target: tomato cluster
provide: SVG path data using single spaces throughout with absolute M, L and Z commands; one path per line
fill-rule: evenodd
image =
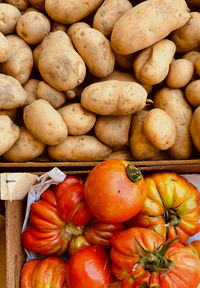
M 89 174 L 85 181 L 78 176 L 67 176 L 64 181 L 55 187 L 51 187 L 43 193 L 40 200 L 31 205 L 30 226 L 22 233 L 22 242 L 25 249 L 44 255 L 54 255 L 41 260 L 31 260 L 24 265 L 21 274 L 21 288 L 51 288 L 107 288 L 111 287 L 132 288 L 197 288 L 200 282 L 200 241 L 185 246 L 188 238 L 200 231 L 199 220 L 200 216 L 199 203 L 199 191 L 183 177 L 171 172 L 158 172 L 143 178 L 141 172 L 129 162 L 121 160 L 108 160 L 97 165 Z M 66 256 L 69 261 L 61 260 L 58 255 Z

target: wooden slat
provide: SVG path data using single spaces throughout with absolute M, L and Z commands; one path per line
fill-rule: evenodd
M 21 268 L 25 260 L 25 256 L 23 250 L 21 246 L 21 231 L 23 220 L 24 215 L 23 214 L 23 201 L 14 201 L 12 202 L 6 201 L 6 265 L 7 269 L 6 282 L 6 288 L 18 288 L 20 287 L 19 283 L 20 275 Z
M 18 168 L 23 167 L 84 167 L 89 167 L 97 165 L 97 164 L 101 162 L 28 162 L 24 163 L 10 162 L 0 162 L 0 167 L 14 167 Z M 143 161 L 129 161 L 139 167 L 142 166 L 142 167 L 153 166 L 163 166 L 168 165 L 166 166 L 172 165 L 170 166 L 177 165 L 192 165 L 199 164 L 200 166 L 200 159 L 192 159 L 188 160 L 171 160 Z

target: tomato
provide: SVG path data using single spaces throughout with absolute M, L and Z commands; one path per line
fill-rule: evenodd
M 174 238 L 178 236 L 181 243 L 186 243 L 189 237 L 194 235 L 199 232 L 200 226 L 199 221 L 200 217 L 199 208 L 199 191 L 183 177 L 173 172 L 158 172 L 146 177 L 145 180 L 147 191 L 147 198 L 141 211 L 132 219 L 128 221 L 128 225 L 133 226 L 138 226 L 152 229 L 165 239 Z
M 111 250 L 112 267 L 112 271 L 118 279 L 123 280 L 122 287 L 125 288 L 141 288 L 145 287 L 164 288 L 196 288 L 200 282 L 200 260 L 195 254 L 175 239 L 167 242 L 163 242 L 163 238 L 153 231 L 149 229 L 133 227 L 119 232 L 111 239 L 113 246 Z
M 97 245 L 95 245 L 80 250 L 73 255 L 70 259 L 67 268 L 67 276 L 68 286 L 71 288 L 108 288 L 110 283 L 110 269 L 109 265 L 108 256 L 102 247 Z
M 46 255 L 50 255 L 54 254 L 61 255 L 65 252 L 72 238 L 81 235 L 83 232 L 84 225 L 89 221 L 92 215 L 91 214 L 84 203 L 83 194 L 83 186 L 78 178 L 74 176 L 68 176 L 62 183 L 58 185 L 54 193 L 51 189 L 47 189 L 42 195 L 41 198 L 38 202 L 32 203 L 30 216 L 31 224 L 22 234 L 22 242 L 26 250 Z
M 68 256 L 70 257 L 75 254 L 78 250 L 88 247 L 91 245 L 83 235 L 81 235 L 77 237 L 74 237 L 71 241 L 69 245 L 68 252 Z
M 67 288 L 66 271 L 66 269 L 67 263 L 63 260 L 57 257 L 48 257 L 48 258 L 41 260 L 37 259 L 28 261 L 23 267 L 21 273 L 20 284 L 21 282 L 21 288 L 31 288 L 44 287 L 48 288 L 52 287 L 59 288 Z
M 97 165 L 89 174 L 84 185 L 84 193 L 87 204 L 91 212 L 102 221 L 108 223 L 121 223 L 136 215 L 142 207 L 146 198 L 146 193 L 145 184 L 141 172 L 130 163 L 130 162 L 122 160 L 107 160 Z
M 186 247 L 190 249 L 200 258 L 200 240 L 195 240 L 193 241 L 189 244 L 186 245 Z
M 84 199 L 83 187 L 81 179 L 75 176 L 67 176 L 64 181 L 59 184 L 58 185 L 55 190 L 56 195 L 57 207 L 58 214 L 60 218 L 68 222 L 70 222 L 74 225 L 80 226 L 84 226 L 91 219 L 92 215 L 88 209 L 86 203 Z
M 124 229 L 125 227 L 125 225 L 121 223 L 115 223 L 111 224 L 102 222 L 97 219 L 94 219 L 91 223 L 85 226 L 84 230 L 84 234 L 87 240 L 92 244 L 96 245 L 100 245 L 105 248 L 111 248 L 111 240 L 112 238 L 115 234 L 116 233 Z

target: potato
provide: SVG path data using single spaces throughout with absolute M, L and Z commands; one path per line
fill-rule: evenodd
M 66 140 L 62 144 L 55 146 L 49 146 L 48 149 L 49 156 L 53 159 L 59 161 L 98 161 L 103 160 L 110 154 L 112 150 L 107 146 L 103 144 L 94 137 L 92 136 L 87 135 L 83 135 L 81 136 L 68 136 Z
M 25 91 L 21 85 L 19 81 L 14 78 L 13 77 L 2 74 L 0 74 L 0 85 L 1 89 L 0 104 L 0 109 L 14 109 L 24 105 L 25 102 L 27 98 L 27 95 Z
M 133 158 L 129 151 L 128 150 L 124 148 L 125 149 L 117 150 L 119 151 L 114 151 L 107 157 L 104 159 L 107 160 L 119 159 L 126 160 L 133 160 Z
M 191 51 L 189 52 L 188 52 L 182 56 L 182 59 L 185 59 L 191 61 L 194 67 L 195 62 L 200 55 L 200 53 L 197 51 Z
M 147 48 L 140 53 L 139 53 L 134 62 L 133 65 L 134 70 L 136 78 L 140 80 L 143 83 L 150 85 L 154 85 L 162 82 L 166 77 L 169 71 L 169 66 L 172 61 L 174 55 L 176 50 L 176 46 L 175 45 L 172 41 L 166 39 L 162 40 L 161 40 L 153 45 L 151 47 Z
M 190 131 L 193 142 L 199 152 L 200 150 L 200 107 L 198 107 L 194 112 L 192 116 L 191 124 L 190 125 Z
M 177 48 L 177 52 L 186 52 L 196 48 L 200 43 L 200 13 L 196 12 L 191 12 L 190 15 L 190 19 L 184 26 L 177 30 L 172 33 L 171 38 L 175 43 Z
M 90 131 L 93 127 L 96 121 L 96 115 L 82 107 L 80 103 L 74 103 L 63 107 L 58 110 L 58 111 L 62 117 L 67 126 L 69 135 L 81 135 L 85 134 Z
M 5 35 L 11 34 L 15 32 L 15 28 L 18 20 L 21 16 L 21 12 L 14 6 L 9 4 L 4 3 L 0 3 L 0 32 L 4 34 Z
M 198 0 L 187 0 L 188 4 L 190 4 L 192 6 L 200 7 L 200 1 Z
M 26 83 L 28 80 L 30 76 L 32 70 L 33 64 L 33 57 L 32 52 L 30 48 L 26 43 L 24 40 L 17 36 L 13 35 L 12 35 L 7 36 L 7 37 L 9 44 L 10 48 L 11 46 L 10 52 L 10 56 L 7 62 L 1 64 L 0 69 L 1 73 L 3 73 L 11 76 L 15 78 L 22 84 Z
M 66 32 L 67 32 L 67 26 L 65 25 L 54 21 L 53 26 L 52 24 L 51 32 L 61 31 Z
M 200 80 L 195 80 L 197 81 L 193 81 L 186 87 L 185 94 L 185 95 L 189 103 L 196 107 L 200 106 Z
M 188 60 L 184 59 L 177 59 L 171 63 L 168 76 L 167 75 L 166 81 L 167 85 L 172 88 L 181 88 L 185 86 L 189 83 L 192 78 L 194 70 L 192 62 Z
M 132 7 L 131 3 L 127 0 L 105 0 L 101 6 L 97 11 L 94 17 L 93 23 L 93 27 L 103 33 L 106 37 L 110 36 L 115 22 L 127 11 L 131 9 Z
M 20 134 L 18 139 L 15 143 L 2 157 L 8 161 L 21 162 L 23 162 L 29 161 L 39 156 L 43 153 L 45 148 L 45 144 L 35 139 L 25 127 L 20 127 Z
M 45 0 L 29 0 L 30 3 L 36 8 L 40 10 L 45 10 Z
M 178 89 L 164 88 L 156 93 L 154 100 L 154 107 L 161 109 L 168 113 L 174 121 L 176 126 L 176 139 L 174 144 L 169 150 L 169 155 L 174 159 L 186 159 L 190 158 L 192 151 L 192 143 L 189 130 L 191 120 L 192 116 L 192 110 L 185 99 L 184 95 L 182 91 Z
M 104 0 L 90 0 L 85 2 L 84 0 L 73 0 L 69 1 L 63 0 L 46 0 L 45 3 L 45 7 L 46 11 L 51 18 L 56 21 L 63 24 L 71 24 L 76 22 L 86 17 L 96 10 L 101 4 Z
M 27 9 L 29 5 L 29 1 L 27 0 L 6 0 L 5 2 L 8 4 L 10 4 L 14 6 L 18 9 L 23 11 Z
M 17 23 L 16 29 L 18 34 L 26 43 L 31 44 L 37 44 L 41 42 L 49 33 L 51 28 L 51 25 L 49 20 L 46 16 L 39 12 L 34 11 L 30 11 L 21 16 Z
M 131 82 L 135 82 L 141 85 L 147 92 L 148 93 L 150 93 L 152 89 L 152 86 L 150 85 L 141 83 L 140 81 L 135 78 L 133 74 L 128 73 L 119 71 L 118 70 L 114 70 L 112 74 L 111 74 L 107 77 L 99 79 L 96 79 L 96 82 L 103 81 L 112 80 L 127 81 Z
M 44 42 L 42 42 L 36 46 L 33 50 L 33 57 L 34 65 L 37 70 L 39 70 L 38 65 L 39 59 L 42 49 L 42 43 Z
M 30 79 L 26 82 L 27 83 L 23 85 L 23 87 L 27 94 L 27 99 L 25 105 L 29 105 L 34 101 L 37 99 L 37 87 L 40 81 L 36 79 Z
M 8 116 L 13 122 L 16 118 L 17 114 L 17 109 L 10 109 L 8 110 L 0 109 L 0 115 L 5 115 Z
M 91 28 L 88 24 L 81 22 L 73 24 L 69 29 L 67 33 L 74 45 L 76 49 L 81 56 L 85 62 L 91 74 L 97 77 L 105 77 L 109 75 L 113 72 L 115 63 L 115 57 L 110 45 L 109 41 L 102 33 L 95 29 Z
M 195 62 L 195 66 L 197 74 L 200 76 L 200 55 L 196 60 Z
M 146 103 L 147 93 L 145 89 L 140 85 L 136 83 L 132 82 L 124 81 L 111 80 L 102 82 L 99 83 L 95 83 L 85 88 L 81 96 L 81 102 L 82 106 L 91 111 L 98 114 L 103 115 L 128 115 L 142 110 Z
M 65 97 L 66 95 L 67 100 L 71 100 L 75 98 L 76 97 L 80 97 L 85 87 L 84 87 L 81 85 L 78 86 L 65 92 Z
M 36 92 L 37 98 L 46 100 L 47 101 L 56 109 L 61 107 L 65 104 L 66 100 L 64 93 L 53 88 L 43 81 L 40 81 L 37 87 L 37 91 Z
M 139 160 L 147 160 L 157 156 L 159 152 L 159 149 L 158 149 L 149 141 L 144 133 L 143 126 L 144 120 L 148 112 L 148 110 L 144 109 L 140 111 L 134 114 L 133 114 L 131 126 L 130 145 L 130 149 L 134 159 Z
M 95 125 L 95 133 L 98 139 L 109 146 L 113 147 L 114 146 L 124 145 L 128 143 L 128 139 L 131 121 L 131 115 L 126 115 L 124 116 L 99 116 Z
M 57 31 L 49 34 L 43 41 L 40 53 L 38 64 L 39 70 L 43 78 L 49 85 L 58 90 L 65 91 L 74 88 L 83 82 L 86 73 L 86 69 L 85 64 L 79 54 L 75 51 L 71 42 L 69 38 L 65 32 L 61 31 Z
M 111 45 L 115 52 L 119 54 L 127 55 L 143 49 L 150 46 L 155 43 L 164 38 L 168 35 L 174 30 L 178 29 L 184 25 L 188 21 L 190 17 L 189 10 L 185 1 L 183 0 L 149 0 L 141 3 L 137 5 L 125 13 L 114 25 L 111 37 Z
M 66 139 L 68 133 L 65 123 L 60 115 L 47 101 L 42 99 L 38 99 L 29 105 L 25 107 L 23 117 L 25 126 L 34 137 L 38 140 L 45 144 L 50 145 L 57 145 L 61 143 Z
M 176 137 L 176 128 L 174 120 L 168 115 L 168 113 L 160 109 L 156 108 L 155 108 L 151 110 L 150 110 L 145 117 L 143 125 L 143 129 L 145 134 L 147 138 L 154 146 L 160 150 L 166 150 L 170 148 L 174 145 Z
M 123 70 L 127 71 L 132 72 L 132 64 L 135 58 L 135 54 L 123 55 L 122 55 L 115 53 L 115 59 L 116 67 Z
M 16 126 L 8 116 L 4 115 L 0 115 L 0 156 L 2 155 L 12 147 L 17 140 L 19 136 L 19 127 Z
M 8 61 L 10 54 L 11 46 L 10 48 L 9 43 L 6 37 L 0 32 L 0 63 L 2 63 Z

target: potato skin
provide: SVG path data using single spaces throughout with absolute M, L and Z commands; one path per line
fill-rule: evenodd
M 17 140 L 19 136 L 19 127 L 15 125 L 9 117 L 5 115 L 0 115 L 0 156 L 2 155 L 12 147 Z
M 8 116 L 13 122 L 16 118 L 17 114 L 17 109 L 10 109 L 8 110 L 0 109 L 0 115 L 5 115 Z
M 29 0 L 30 3 L 36 8 L 40 10 L 45 10 L 45 0 Z
M 0 74 L 0 84 L 1 90 L 0 105 L 0 109 L 14 109 L 24 105 L 25 102 L 27 98 L 27 95 L 25 91 L 18 80 L 10 76 L 4 75 L 5 74 Z
M 63 24 L 71 24 L 76 22 L 84 18 L 89 15 L 99 7 L 103 1 L 104 0 L 93 0 L 87 1 L 87 3 L 83 0 L 73 0 L 69 1 L 63 0 L 46 0 L 45 3 L 45 7 L 46 11 L 50 17 L 51 18 L 56 21 Z
M 41 13 L 34 11 L 30 11 L 21 16 L 17 23 L 16 30 L 17 30 L 17 34 L 27 43 L 32 45 L 33 44 L 37 44 L 41 42 L 49 33 L 51 28 L 51 25 L 49 20 L 46 16 Z
M 2 64 L 0 70 L 3 73 L 11 76 L 15 78 L 22 84 L 26 83 L 28 80 L 30 76 L 32 70 L 33 64 L 33 57 L 32 52 L 29 46 L 28 46 L 24 40 L 17 36 L 13 35 L 8 35 L 7 38 L 10 48 L 11 46 L 10 52 L 10 56 L 7 62 L 3 63 Z
M 38 99 L 31 104 L 25 107 L 23 117 L 25 126 L 30 132 L 34 137 L 43 143 L 49 145 L 57 145 L 63 142 L 66 138 L 68 134 L 67 128 L 61 116 L 47 101 L 42 99 Z
M 158 149 L 149 141 L 144 133 L 143 126 L 144 120 L 148 112 L 148 110 L 144 109 L 140 111 L 134 114 L 133 113 L 131 126 L 130 145 L 130 149 L 134 159 L 144 161 L 142 160 L 147 160 L 157 156 L 159 152 L 159 149 Z
M 200 150 L 200 107 L 198 107 L 194 112 L 192 116 L 191 124 L 190 125 L 190 131 L 193 142 L 199 152 Z
M 76 49 L 81 56 L 85 62 L 91 74 L 97 77 L 105 77 L 109 75 L 113 72 L 115 63 L 115 58 L 114 53 L 111 48 L 109 40 L 99 31 L 90 27 L 90 26 L 83 22 L 79 22 L 74 24 L 69 28 L 67 33 L 74 45 Z
M 53 32 L 60 31 L 67 32 L 67 26 L 65 25 L 54 21 L 51 28 L 51 32 Z
M 200 76 L 200 55 L 196 60 L 195 62 L 195 66 L 197 74 Z
M 98 114 L 103 115 L 127 115 L 132 114 L 141 110 L 142 110 L 145 105 L 147 96 L 147 92 L 142 86 L 136 83 L 132 82 L 124 81 L 111 80 L 102 82 L 99 83 L 95 83 L 85 88 L 81 96 L 81 102 L 82 106 L 91 111 Z
M 177 52 L 187 52 L 191 50 L 196 48 L 200 43 L 200 13 L 196 12 L 191 12 L 190 15 L 191 18 L 190 19 L 184 26 L 177 30 L 173 32 L 171 38 L 175 43 L 177 48 Z
M 133 67 L 135 72 L 136 78 L 140 80 L 141 82 L 146 84 L 153 85 L 157 84 L 163 81 L 166 77 L 169 71 L 169 66 L 172 60 L 176 50 L 176 46 L 175 45 L 172 41 L 166 39 L 162 40 L 161 40 L 150 47 L 145 49 L 137 56 L 134 62 Z
M 151 143 L 160 150 L 166 150 L 170 148 L 174 145 L 176 137 L 176 127 L 174 121 L 168 114 L 168 113 L 160 109 L 156 108 L 153 108 L 155 109 L 150 110 L 145 117 L 143 125 L 144 133 Z
M 172 88 L 181 88 L 185 86 L 189 83 L 192 78 L 194 70 L 192 62 L 188 60 L 184 59 L 177 59 L 171 63 L 168 76 L 167 75 L 166 81 L 167 85 Z
M 6 37 L 0 32 L 0 63 L 2 63 L 8 61 L 10 55 L 10 51 L 11 47 L 10 48 L 9 43 Z
M 194 67 L 195 62 L 200 55 L 200 54 L 199 52 L 194 50 L 194 51 L 187 52 L 187 53 L 182 56 L 182 59 L 185 59 L 191 61 L 191 62 L 193 65 Z
M 185 91 L 185 95 L 189 103 L 196 107 L 200 106 L 200 92 L 199 94 L 200 88 L 200 80 L 196 80 L 196 81 L 189 82 L 191 83 L 186 87 Z
M 174 159 L 186 159 L 190 158 L 192 151 L 192 143 L 189 129 L 192 116 L 192 110 L 185 99 L 182 91 L 178 89 L 164 88 L 156 93 L 154 100 L 154 107 L 161 109 L 168 113 L 174 121 L 176 126 L 176 139 L 174 144 L 169 150 L 169 155 Z
M 85 77 L 86 71 L 85 63 L 78 53 L 74 49 L 72 44 L 69 38 L 65 32 L 61 31 L 57 31 L 51 33 L 46 37 L 42 43 L 38 64 L 39 70 L 43 78 L 49 85 L 58 90 L 65 91 L 69 90 L 77 86 L 82 83 Z
M 83 135 L 81 136 L 68 136 L 66 140 L 62 144 L 55 146 L 49 146 L 48 149 L 49 156 L 53 159 L 59 161 L 98 161 L 103 160 L 110 154 L 112 150 L 107 146 L 103 144 L 94 137 L 92 136 L 87 135 Z
M 66 100 L 64 93 L 53 88 L 43 81 L 40 81 L 38 84 L 37 88 L 36 93 L 38 99 L 43 99 L 47 101 L 56 109 L 60 108 L 61 107 L 65 104 Z
M 126 55 L 130 54 L 143 49 L 150 46 L 155 43 L 164 38 L 174 30 L 178 29 L 184 25 L 188 21 L 190 17 L 189 10 L 185 1 L 183 0 L 149 0 L 141 3 L 137 5 L 125 13 L 114 25 L 111 37 L 111 45 L 115 52 L 119 54 Z
M 8 4 L 14 5 L 16 8 L 22 11 L 26 10 L 27 9 L 29 5 L 29 1 L 27 0 L 6 0 L 5 2 Z
M 113 147 L 122 145 L 126 145 L 128 143 L 128 139 L 131 121 L 131 115 L 128 115 L 124 116 L 99 116 L 97 119 L 95 126 L 95 133 L 98 139 L 109 146 Z
M 67 126 L 69 135 L 82 135 L 87 133 L 92 129 L 95 124 L 96 120 L 96 115 L 82 107 L 80 103 L 74 103 L 63 107 L 57 110 L 62 117 Z
M 31 104 L 31 103 L 37 99 L 37 88 L 40 81 L 36 79 L 29 79 L 23 86 L 23 87 L 27 94 L 27 99 L 25 104 L 26 106 Z
M 131 9 L 132 7 L 131 3 L 127 0 L 105 0 L 98 10 L 97 11 L 94 17 L 93 23 L 93 27 L 103 33 L 106 37 L 110 36 L 115 22 L 127 11 Z
M 14 6 L 9 4 L 4 3 L 0 3 L 0 32 L 4 34 L 5 35 L 11 34 L 15 32 L 15 28 L 18 20 L 21 16 L 22 15 L 20 11 Z
M 8 161 L 21 162 L 23 162 L 29 161 L 39 156 L 43 153 L 45 148 L 45 144 L 35 139 L 25 127 L 20 127 L 20 134 L 18 139 L 15 143 L 2 157 Z

